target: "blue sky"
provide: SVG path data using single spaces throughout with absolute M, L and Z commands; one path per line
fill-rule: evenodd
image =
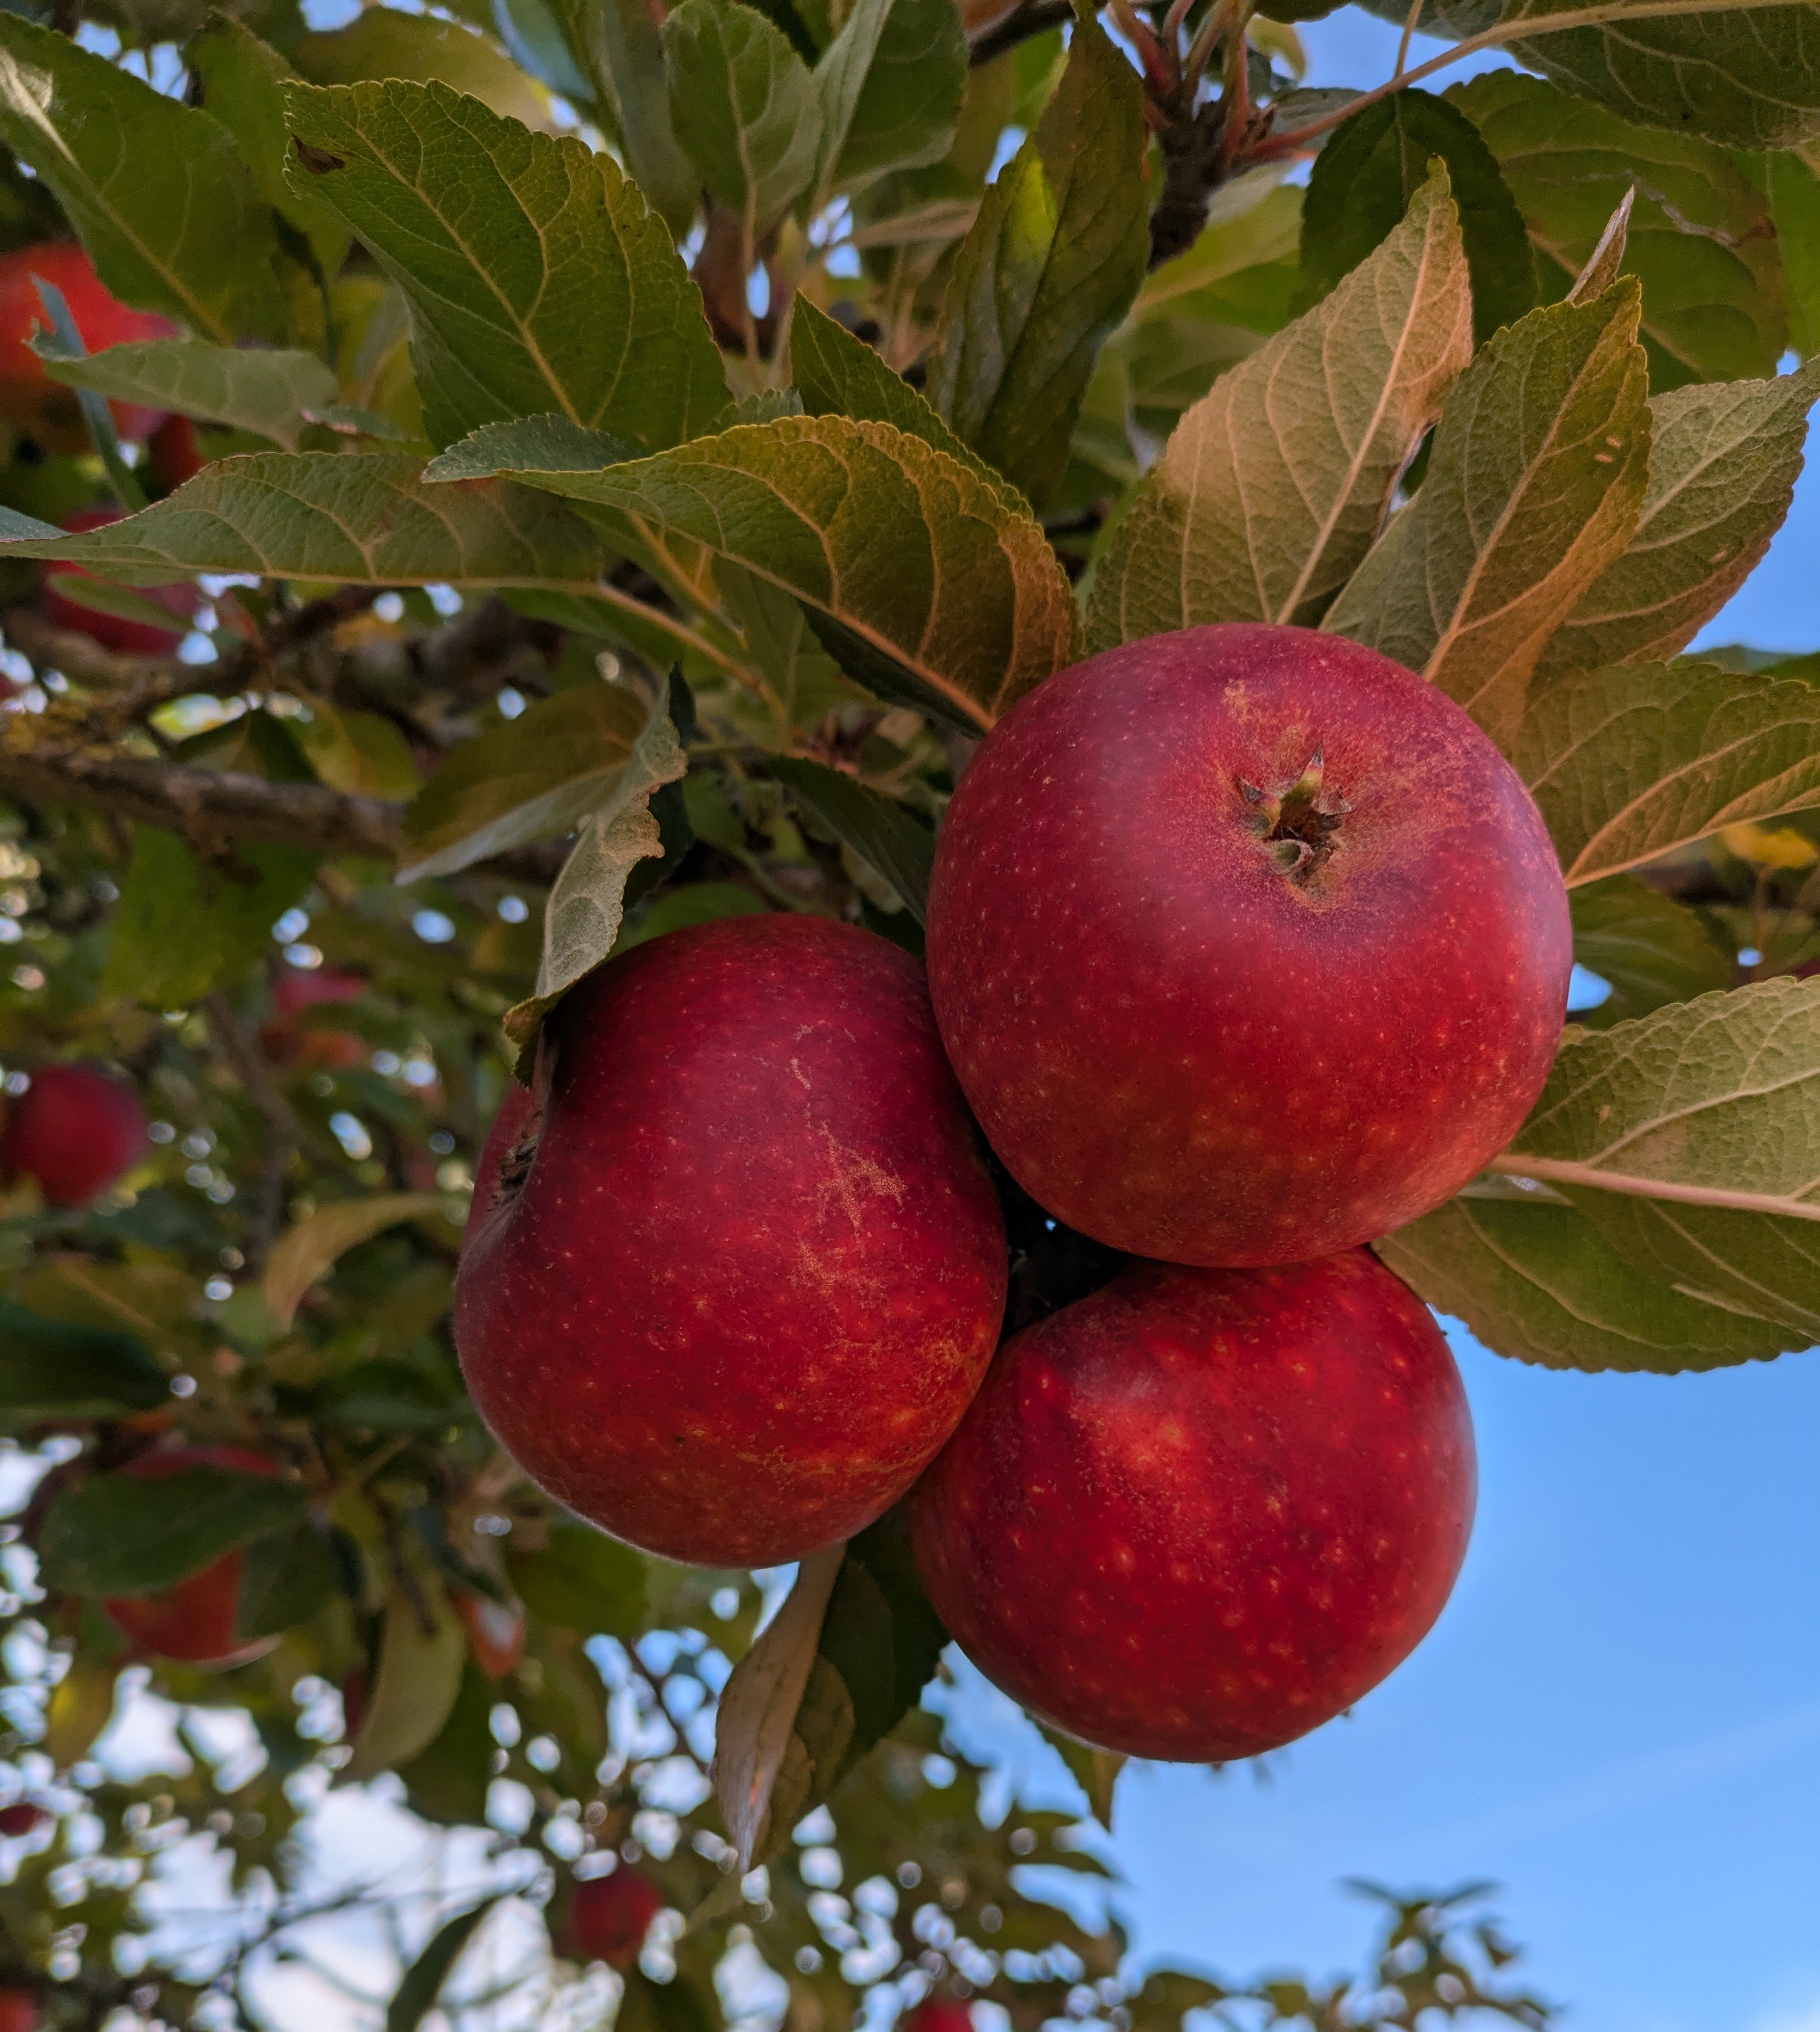
M 1130 1771 L 1121 1784 L 1113 1845 L 1141 1961 L 1167 1957 L 1236 1974 L 1289 1963 L 1331 1973 L 1355 1963 L 1371 1933 L 1370 1913 L 1338 1887 L 1346 1876 L 1431 1888 L 1489 1877 L 1535 1987 L 1571 2005 L 1579 2032 L 1820 2032 L 1820 1353 L 1702 1377 L 1561 1376 L 1501 1360 L 1454 1331 L 1479 1431 L 1482 1485 L 1475 1540 L 1461 1583 L 1435 1633 L 1404 1668 L 1355 1712 L 1275 1760 L 1268 1782 L 1158 1766 Z M 1795 650 L 1820 647 L 1813 588 L 1820 547 L 1820 459 L 1768 558 L 1701 641 Z M 1303 28 L 1314 82 L 1369 84 L 1393 68 L 1397 29 L 1352 9 Z M 964 1735 L 1004 1749 L 1035 1784 L 1069 1795 L 1058 1759 L 1017 1728 L 990 1690 L 972 1685 L 958 1705 Z
M 1820 1421 L 1820 1355 L 1701 1377 L 1584 1376 L 1531 1369 L 1494 1357 L 1455 1332 L 1479 1433 L 1482 1490 L 1473 1547 L 1459 1588 L 1435 1632 L 1403 1669 L 1353 1713 L 1274 1760 L 1270 1776 L 1133 1767 L 1121 1781 L 1113 1844 L 1141 1960 L 1167 1957 L 1236 1974 L 1291 1963 L 1330 1973 L 1354 1961 L 1371 1932 L 1371 1916 L 1337 1882 L 1356 1875 L 1413 1888 L 1493 1877 L 1509 1929 L 1531 1949 L 1530 1978 L 1591 2032 L 1820 2032 L 1820 1637 L 1814 1611 L 1820 1559 L 1820 1491 L 1813 1463 Z M 1058 1761 L 1029 1739 L 990 1690 L 972 1685 L 958 1705 L 963 1739 L 1005 1750 L 1038 1787 L 1068 1795 Z

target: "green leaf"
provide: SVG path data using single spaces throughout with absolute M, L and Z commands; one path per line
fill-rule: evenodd
M 565 472 L 621 462 L 638 455 L 637 448 L 621 440 L 583 428 L 562 416 L 552 413 L 483 425 L 440 452 L 423 467 L 423 478 L 434 482 L 482 479 L 509 470 Z
M 103 1597 L 162 1592 L 258 1538 L 294 1527 L 306 1513 L 308 1495 L 300 1485 L 212 1466 L 196 1466 L 155 1480 L 109 1474 L 94 1474 L 59 1493 L 46 1516 L 37 1546 L 47 1586 L 58 1592 Z
M 770 907 L 764 898 L 752 888 L 732 881 L 707 881 L 668 888 L 639 912 L 633 921 L 623 928 L 614 948 L 616 955 L 671 932 L 733 917 L 767 913 Z
M 1695 913 L 1632 876 L 1620 875 L 1575 891 L 1571 898 L 1576 962 L 1609 983 L 1613 992 L 1608 1000 L 1576 1018 L 1587 1027 L 1602 1028 L 1648 1013 L 1661 1006 L 1731 987 L 1736 975 L 1732 956 L 1718 947 Z
M 632 179 L 677 239 L 686 235 L 699 203 L 700 181 L 672 130 L 662 49 L 657 19 L 644 0 L 552 0 L 552 6 L 580 67 L 594 87 L 595 101 L 611 125 Z
M 598 536 L 548 496 L 508 484 L 446 486 L 420 483 L 420 459 L 405 454 L 273 454 L 219 460 L 172 495 L 137 514 L 83 536 L 57 532 L 16 540 L 3 555 L 66 559 L 126 583 L 156 584 L 197 573 L 240 573 L 390 586 L 442 583 L 596 593 L 606 554 Z
M 1065 471 L 1074 429 L 1102 346 L 1128 310 L 1144 278 L 1149 250 L 1149 192 L 1143 170 L 1148 138 L 1138 73 L 1091 16 L 1076 25 L 1065 74 L 1037 127 L 986 192 L 951 273 L 937 352 L 929 367 L 929 401 L 957 435 L 1039 503 L 1051 493 Z
M 1650 442 L 1647 363 L 1635 338 L 1639 296 L 1628 278 L 1590 304 L 1559 304 L 1531 312 L 1483 348 L 1455 385 L 1437 425 L 1427 475 L 1413 502 L 1395 517 L 1322 624 L 1423 673 L 1469 712 L 1502 746 L 1515 738 L 1534 668 L 1546 643 L 1591 584 L 1628 546 L 1647 487 Z
M 812 416 L 837 415 L 856 420 L 883 422 L 915 436 L 974 469 L 994 485 L 998 479 L 982 458 L 951 431 L 923 395 L 890 369 L 875 350 L 814 304 L 806 296 L 796 302 L 790 325 L 790 358 L 793 380 L 802 401 L 803 413 Z
M 611 954 L 623 919 L 626 880 L 639 860 L 662 857 L 665 848 L 658 820 L 651 809 L 652 792 L 684 776 L 688 765 L 671 716 L 669 680 L 659 685 L 657 699 L 617 768 L 606 779 L 604 793 L 589 814 L 551 891 L 546 906 L 542 954 L 534 995 L 507 1013 L 506 1033 L 518 1048 L 520 1072 L 528 1075 L 535 1036 L 545 1014 L 566 992 Z
M 1441 176 L 1419 192 L 1404 222 L 1323 301 L 1228 373 L 1186 414 L 1096 566 L 1088 613 L 1089 649 L 1190 626 L 1244 620 L 1311 626 L 1361 562 L 1381 525 L 1396 484 L 1471 354 L 1471 295 L 1456 208 Z
M 903 805 L 838 771 L 806 759 L 780 755 L 770 760 L 770 773 L 789 786 L 801 803 L 889 883 L 919 924 L 925 922 L 928 883 L 935 849 L 933 833 Z
M 585 817 L 607 804 L 654 716 L 654 708 L 628 687 L 589 682 L 567 688 L 528 708 L 520 717 L 456 749 L 408 809 L 405 821 L 407 857 L 396 878 L 401 883 L 448 874 L 518 845 L 569 832 Z
M 341 1567 L 328 1530 L 307 1518 L 287 1531 L 260 1538 L 246 1548 L 235 1622 L 236 1636 L 244 1641 L 279 1635 L 312 1619 L 336 1597 L 341 1588 Z
M 1300 309 L 1321 300 L 1387 237 L 1404 215 L 1435 157 L 1444 161 L 1457 205 L 1473 294 L 1475 339 L 1479 344 L 1535 306 L 1538 301 L 1535 266 L 1518 204 L 1474 121 L 1445 100 L 1409 88 L 1344 121 L 1315 159 L 1302 213 Z
M 412 1810 L 444 1825 L 472 1826 L 483 1823 L 490 1782 L 490 1762 L 497 1746 L 490 1730 L 490 1716 L 498 1698 L 498 1687 L 469 1660 L 465 1663 L 454 1702 L 433 1742 L 397 1767 Z
M 1772 153 L 1764 159 L 1767 185 L 1788 293 L 1790 336 L 1794 348 L 1806 359 L 1820 351 L 1820 178 L 1811 163 L 1811 151 Z
M 1079 624 L 1071 588 L 1039 527 L 1018 503 L 942 452 L 892 426 L 821 416 L 739 427 L 665 454 L 594 473 L 524 474 L 531 484 L 625 514 L 642 539 L 655 545 L 666 531 L 686 537 L 811 603 L 901 674 L 921 709 L 977 734 L 1043 677 L 1072 660 Z M 842 661 L 857 682 L 867 678 Z
M 229 132 L 261 199 L 306 237 L 319 271 L 326 279 L 338 275 L 348 250 L 349 236 L 345 227 L 307 193 L 292 191 L 285 176 L 290 140 L 285 124 L 282 85 L 295 74 L 282 54 L 238 20 L 218 12 L 185 44 L 184 56 L 206 109 Z
M 843 26 L 816 69 L 815 80 L 822 110 L 822 166 L 817 181 L 821 196 L 857 190 L 889 171 L 939 162 L 948 151 L 960 112 L 968 72 L 968 44 L 959 10 L 952 0 L 855 0 Z
M 104 284 L 125 302 L 174 316 L 223 344 L 247 335 L 276 336 L 282 320 L 271 263 L 276 248 L 270 212 L 260 202 L 227 129 L 208 112 L 185 105 L 61 35 L 8 12 L 0 14 L 0 138 L 50 188 L 81 237 Z
M 369 1692 L 367 1713 L 342 1775 L 344 1782 L 356 1782 L 408 1763 L 434 1742 L 450 1716 L 462 1685 L 468 1645 L 461 1623 L 434 1575 L 420 1567 L 408 1589 L 394 1578 L 386 1605 L 379 1664 Z
M 1808 1335 L 1820 1337 L 1820 1190 L 1813 1156 L 1820 1143 L 1820 983 L 1782 977 L 1676 1004 L 1599 1033 L 1570 1025 L 1544 1093 L 1517 1139 L 1491 1168 L 1550 1185 L 1572 1200 L 1630 1261 L 1684 1291 Z
M 395 1193 L 333 1201 L 319 1208 L 287 1229 L 272 1250 L 265 1269 L 263 1290 L 268 1312 L 280 1332 L 289 1328 L 304 1293 L 347 1252 L 398 1223 L 438 1214 L 446 1203 L 435 1193 Z
M 808 185 L 815 175 L 821 138 L 821 115 L 809 69 L 782 33 L 756 9 L 731 0 L 685 0 L 664 22 L 663 37 L 672 126 L 712 196 L 741 219 L 753 250 Z
M 550 108 L 521 70 L 488 38 L 454 22 L 384 6 L 363 10 L 340 28 L 300 36 L 287 45 L 298 73 L 320 86 L 352 85 L 373 80 L 408 79 L 420 84 L 437 84 L 477 101 L 504 119 L 538 129 L 550 125 Z
M 1627 549 L 1598 577 L 1543 650 L 1536 676 L 1544 684 L 1568 671 L 1676 656 L 1748 577 L 1786 517 L 1802 466 L 1809 410 L 1820 390 L 1820 367 L 1770 380 L 1686 387 L 1652 398 L 1650 470 L 1640 516 Z
M 1046 1740 L 1054 1748 L 1087 1799 L 1094 1817 L 1109 1833 L 1112 1831 L 1114 1794 L 1118 1776 L 1128 1759 L 1124 1754 L 1088 1746 L 1039 1721 L 1035 1724 Z
M 285 98 L 293 133 L 307 152 L 291 165 L 291 180 L 334 210 L 403 291 L 411 308 L 413 355 L 427 431 L 440 447 L 485 424 L 552 413 L 652 450 L 699 434 L 728 407 L 724 374 L 696 291 L 666 226 L 605 152 L 591 152 L 579 139 L 538 134 L 444 87 L 392 81 L 326 89 L 289 85 Z
M 1451 88 L 1448 99 L 1475 124 L 1502 169 L 1543 267 L 1545 297 L 1562 296 L 1598 241 L 1609 215 L 1628 190 L 1635 189 L 1624 269 L 1638 276 L 1643 288 L 1642 337 L 1651 355 L 1651 386 L 1658 392 L 1684 382 L 1770 375 L 1787 342 L 1786 293 L 1781 251 L 1766 199 L 1732 153 L 1694 135 L 1635 126 L 1533 77 L 1500 70 Z
M 843 1563 L 844 1548 L 837 1545 L 803 1560 L 789 1595 L 766 1629 L 736 1665 L 719 1697 L 711 1776 L 729 1837 L 736 1847 L 741 1873 L 781 1844 L 806 1806 L 810 1772 L 803 1768 L 819 1749 L 823 1764 L 837 1764 L 851 1736 L 853 1718 L 850 1704 L 842 1720 L 838 1701 L 813 1703 L 812 1743 L 806 1744 L 798 1724 L 811 1685 L 823 1620 Z
M 1635 664 L 1559 680 L 1532 698 L 1511 756 L 1547 823 L 1570 888 L 1634 867 L 1729 825 L 1820 804 L 1820 690 L 1797 678 L 1777 679 L 1689 661 L 1673 665 Z
M 128 342 L 75 360 L 39 345 L 50 379 L 116 400 L 160 408 L 268 438 L 291 451 L 312 419 L 306 412 L 320 412 L 338 403 L 338 389 L 334 374 L 312 355 L 301 351 L 237 349 L 185 338 Z
M 923 1688 L 934 1675 L 948 1635 L 923 1589 L 912 1554 L 902 1508 L 893 1510 L 846 1545 L 805 1560 L 785 1605 L 734 1670 L 721 1698 L 712 1777 L 729 1833 L 740 1848 L 742 1869 L 765 1860 L 786 1844 L 792 1827 L 833 1793 L 843 1778 L 918 1705 Z
M 186 1008 L 208 993 L 243 977 L 270 949 L 272 923 L 303 898 L 313 880 L 320 857 L 298 849 L 244 842 L 234 847 L 231 860 L 203 861 L 176 835 L 152 826 L 134 826 L 132 860 L 113 921 L 103 995 L 159 1009 Z
M 384 2032 L 416 2032 L 436 2008 L 442 1990 L 476 1931 L 505 1894 L 501 1892 L 483 1898 L 478 1904 L 443 1922 L 405 1971 L 386 2008 Z
M 1140 321 L 1173 306 L 1215 313 L 1231 308 L 1219 286 L 1249 270 L 1296 263 L 1300 242 L 1303 192 L 1300 187 L 1277 183 L 1275 168 L 1242 174 L 1212 193 L 1207 225 L 1188 250 L 1152 271 L 1140 289 L 1133 314 Z
M 1518 62 L 1627 118 L 1741 148 L 1783 148 L 1820 136 L 1820 17 L 1808 4 L 1740 5 L 1738 0 L 1688 0 L 1669 13 L 1656 0 L 1624 1 L 1590 9 L 1557 0 L 1514 0 L 1501 26 L 1528 30 L 1506 43 Z M 1589 13 L 1601 17 L 1591 24 L 1570 26 Z M 1546 29 L 1550 16 L 1561 17 L 1564 27 Z
M 1440 1209 L 1373 1245 L 1377 1253 L 1430 1305 L 1462 1320 L 1483 1345 L 1502 1355 L 1557 1369 L 1668 1373 L 1704 1370 L 1773 1356 L 1803 1344 L 1803 1336 L 1681 1291 L 1643 1272 L 1617 1252 L 1575 1207 L 1535 1195 L 1482 1196 L 1458 1196 Z
M 0 1426 L 14 1432 L 49 1420 L 120 1418 L 162 1408 L 170 1402 L 168 1376 L 142 1344 L 129 1335 L 50 1319 L 10 1301 L 0 1299 Z
M 602 1634 L 630 1638 L 643 1630 L 645 1615 L 645 1567 L 637 1552 L 585 1523 L 558 1515 L 552 1518 L 546 1545 L 534 1552 L 508 1551 L 507 1567 L 513 1587 L 531 1613 L 581 1635 Z

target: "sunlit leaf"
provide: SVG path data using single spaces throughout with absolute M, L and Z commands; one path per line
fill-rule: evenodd
M 275 336 L 279 323 L 271 221 L 226 128 L 204 110 L 187 106 L 55 32 L 9 13 L 0 14 L 0 138 L 47 184 L 80 233 L 103 282 L 125 301 L 180 319 L 202 334 L 227 344 L 244 335 Z
M 1670 1373 L 1706 1369 L 1770 1357 L 1803 1343 L 1803 1337 L 1747 1314 L 1676 1290 L 1631 1264 L 1573 1205 L 1512 1197 L 1462 1197 L 1374 1245 L 1382 1258 L 1435 1309 L 1460 1319 L 1485 1346 L 1505 1356 L 1556 1369 Z
M 1820 982 L 1781 978 L 1699 998 L 1596 1033 L 1570 1026 L 1545 1092 L 1516 1142 L 1496 1163 L 1499 1171 L 1532 1178 L 1566 1193 L 1628 1260 L 1679 1288 L 1813 1337 L 1820 1335 L 1820 1188 L 1812 1156 L 1820 1137 Z
M 1671 665 L 1636 664 L 1559 679 L 1531 700 L 1512 757 L 1546 820 L 1570 887 L 1642 864 L 1728 825 L 1820 804 L 1820 690 L 1799 678 L 1773 679 L 1692 661 Z
M 1652 398 L 1650 472 L 1639 518 L 1624 552 L 1599 575 L 1543 650 L 1536 676 L 1544 684 L 1564 672 L 1676 655 L 1750 575 L 1786 517 L 1803 465 L 1809 410 L 1820 390 L 1820 370 L 1806 368 L 1774 380 L 1699 385 L 1674 390 Z
M 536 133 L 444 87 L 390 81 L 327 89 L 287 86 L 288 118 L 304 152 L 293 160 L 290 179 L 340 216 L 402 289 L 412 308 L 413 354 L 428 433 L 439 446 L 488 423 L 549 413 L 655 450 L 706 429 L 728 405 L 724 375 L 695 290 L 664 224 L 606 153 L 591 151 L 580 140 Z
M 1471 353 L 1472 301 L 1456 208 L 1442 177 L 1419 192 L 1404 222 L 1320 304 L 1221 379 L 1184 419 L 1096 567 L 1089 607 L 1090 648 L 1181 627 L 1237 620 L 1312 623 L 1367 554 L 1398 479 Z
M 1471 712 L 1501 745 L 1514 738 L 1534 669 L 1546 644 L 1591 584 L 1628 546 L 1647 482 L 1650 437 L 1647 364 L 1635 337 L 1639 297 L 1630 279 L 1587 305 L 1561 304 L 1531 312 L 1485 347 L 1455 385 L 1437 427 L 1427 474 L 1413 502 L 1397 514 L 1323 623 L 1424 674 Z

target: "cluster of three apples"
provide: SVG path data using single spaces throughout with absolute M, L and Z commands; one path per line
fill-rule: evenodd
M 606 1530 L 666 1556 L 722 1567 L 779 1563 L 850 1535 L 908 1492 L 919 1570 L 948 1627 L 986 1674 L 1039 1714 L 1091 1743 L 1147 1757 L 1223 1761 L 1286 1742 L 1349 1705 L 1406 1656 L 1438 1616 L 1463 1559 L 1475 1491 L 1471 1432 L 1458 1372 L 1428 1311 L 1362 1245 L 1427 1212 L 1471 1178 L 1518 1128 L 1544 1081 L 1561 1031 L 1572 953 L 1565 894 L 1546 830 L 1519 779 L 1466 715 L 1408 670 L 1347 642 L 1286 628 L 1225 627 L 1152 637 L 1050 678 L 994 729 L 961 781 L 942 827 L 929 906 L 928 973 L 886 941 L 818 918 L 744 917 L 655 940 L 605 967 L 556 1012 L 530 1089 L 508 1100 L 484 1156 L 457 1293 L 457 1339 L 479 1407 L 528 1474 Z M 1052 1217 L 1132 1258 L 1110 1283 L 998 1344 L 1008 1285 L 1005 1224 L 975 1120 L 1006 1171 Z

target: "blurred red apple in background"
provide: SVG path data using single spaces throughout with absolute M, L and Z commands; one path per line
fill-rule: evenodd
M 148 461 L 152 473 L 163 489 L 173 491 L 211 463 L 199 450 L 193 420 L 187 416 L 173 414 L 166 416 L 151 433 L 147 442 Z
M 27 1093 L 8 1101 L 4 1130 L 0 1131 L 0 1173 L 12 1181 L 27 1175 L 36 1178 L 45 1199 L 52 1207 L 73 1208 L 88 1205 L 140 1161 L 147 1149 L 147 1120 L 136 1090 L 98 1066 L 80 1063 L 43 1066 L 34 1072 Z
M 873 934 L 817 917 L 777 914 L 724 920 L 661 936 L 601 968 L 567 996 L 544 1032 L 535 1094 L 511 1089 L 483 1152 L 457 1282 L 455 1335 L 472 1395 L 495 1435 L 528 1474 L 571 1509 L 644 1548 L 681 1560 L 729 1567 L 781 1563 L 848 1537 L 876 1518 L 908 1488 L 954 1427 L 990 1361 L 1005 1305 L 1008 1261 L 998 1201 L 934 1029 L 919 964 Z
M 34 276 L 61 289 L 84 346 L 91 353 L 125 342 L 175 335 L 176 327 L 163 317 L 121 304 L 101 283 L 84 248 L 73 242 L 47 241 L 0 253 L 0 410 L 24 432 L 50 450 L 76 453 L 88 449 L 89 438 L 75 390 L 48 379 L 43 363 L 27 343 L 35 330 L 49 328 Z M 117 429 L 124 439 L 147 439 L 167 413 L 132 404 L 111 404 Z
M 84 603 L 73 588 L 58 581 L 94 580 L 95 575 L 73 562 L 51 560 L 39 566 L 46 611 L 57 626 L 86 634 L 103 648 L 125 656 L 161 656 L 170 655 L 188 631 L 203 596 L 192 580 L 181 580 L 166 585 L 131 589 L 136 597 L 169 611 L 173 618 L 168 629 L 146 620 L 114 614 Z M 63 526 L 73 533 L 84 533 L 123 520 L 123 511 L 115 507 L 98 506 L 69 517 Z
M 209 1564 L 167 1591 L 139 1596 L 108 1597 L 103 1605 L 115 1623 L 147 1651 L 183 1662 L 219 1665 L 244 1662 L 270 1649 L 275 1639 L 241 1640 L 236 1629 L 244 1559 L 237 1550 Z M 134 1479 L 162 1479 L 192 1468 L 207 1466 L 263 1477 L 276 1473 L 272 1463 L 248 1450 L 229 1445 L 181 1445 L 140 1454 L 119 1471 Z
M 349 1070 L 365 1062 L 368 1047 L 361 1037 L 350 1031 L 318 1029 L 296 1022 L 302 1011 L 318 1006 L 356 1003 L 367 991 L 367 981 L 359 973 L 328 967 L 300 969 L 285 965 L 274 970 L 270 985 L 270 1014 L 260 1028 L 260 1038 L 267 1054 L 275 1065 L 285 1068 L 307 1066 L 331 1070 Z
M 636 1962 L 652 1921 L 664 1904 L 662 1892 L 650 1879 L 635 1869 L 623 1865 L 610 1875 L 578 1881 L 573 1885 L 564 1943 L 576 1960 L 603 1962 L 621 1974 L 629 1970 Z
M 1515 1134 L 1545 1081 L 1561 1033 L 1572 953 L 1565 892 L 1550 837 L 1520 778 L 1464 711 L 1421 678 L 1366 648 L 1302 629 L 1232 625 L 1131 642 L 1046 680 L 994 728 L 959 784 L 939 838 L 927 917 L 930 983 L 945 1044 L 990 1143 L 1022 1186 L 1067 1224 L 1114 1247 L 1164 1260 L 1217 1266 L 1301 1261 L 1378 1237 L 1447 1199 Z
M 1444 1605 L 1464 1556 L 1475 1498 L 1475 1454 L 1465 1394 L 1449 1350 L 1426 1306 L 1368 1251 L 1279 1269 L 1222 1272 L 1136 1263 L 1100 1291 L 1050 1315 L 1007 1343 L 953 1439 L 914 1492 L 910 1518 L 918 1567 L 934 1607 L 968 1657 L 1011 1697 L 1082 1741 L 1143 1757 L 1214 1763 L 1255 1755 L 1296 1739 L 1340 1713 L 1382 1679 L 1421 1640 Z

